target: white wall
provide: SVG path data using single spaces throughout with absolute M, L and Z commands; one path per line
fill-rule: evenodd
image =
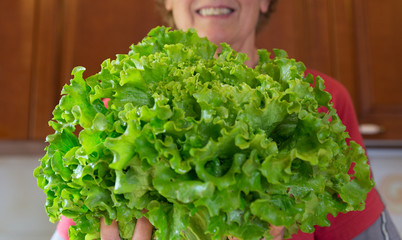
M 47 216 L 44 208 L 45 196 L 42 190 L 37 187 L 36 179 L 33 176 L 33 171 L 39 164 L 38 160 L 41 156 L 4 156 L 0 155 L 0 187 L 1 191 L 0 206 L 0 240 L 45 240 L 50 238 L 55 228 L 55 224 L 50 223 Z
M 385 203 L 388 210 L 397 228 L 402 237 L 402 149 L 368 149 L 367 151 L 370 161 L 371 167 L 372 165 L 373 176 L 376 183 L 376 187 L 380 193 L 382 198 Z

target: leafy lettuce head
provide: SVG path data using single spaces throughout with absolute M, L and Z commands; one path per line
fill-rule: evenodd
M 242 239 L 269 238 L 270 224 L 286 227 L 285 238 L 298 231 L 313 232 L 315 225 L 329 226 L 327 215 L 363 209 L 366 195 L 373 185 L 363 149 L 352 141 L 349 146 L 345 140 L 349 136 L 330 102 L 331 97 L 324 89 L 323 79 L 304 75 L 305 65 L 290 58 L 281 50 L 274 50 L 275 58 L 264 50 L 259 51 L 260 61 L 254 70 L 243 64 L 247 57 L 222 43 L 222 51 L 215 57 L 217 47 L 204 38 L 199 38 L 195 31 L 172 31 L 163 27 L 157 27 L 141 42 L 132 46 L 128 54 L 117 55 L 115 61 L 107 60 L 102 63 L 100 72 L 87 78 L 83 77 L 84 67 L 76 67 L 70 84 L 63 87 L 61 98 L 53 113 L 54 117 L 50 124 L 56 132 L 47 137 L 48 146 L 39 166 L 34 172 L 38 185 L 47 194 L 46 210 L 51 221 L 55 222 L 63 215 L 74 220 L 76 225 L 70 228 L 70 239 L 98 239 L 100 229 L 99 218 L 103 216 L 108 224 L 114 219 L 118 221 L 120 234 L 123 239 L 131 239 L 137 218 L 145 215 L 155 227 L 154 239 L 218 239 L 230 235 Z M 354 165 L 353 174 L 348 174 L 349 167 Z

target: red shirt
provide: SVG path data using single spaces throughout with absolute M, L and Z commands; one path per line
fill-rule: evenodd
M 344 214 L 341 213 L 336 217 L 329 215 L 328 218 L 332 224 L 328 227 L 322 227 L 316 226 L 315 232 L 311 234 L 304 233 L 300 231 L 298 234 L 293 235 L 291 239 L 296 240 L 348 240 L 356 237 L 374 223 L 378 218 L 384 209 L 384 205 L 376 189 L 374 187 L 368 194 L 366 201 L 366 208 L 362 211 L 355 211 Z M 307 70 L 306 74 L 310 73 L 315 76 L 320 75 L 325 81 L 325 90 L 331 94 L 333 105 L 346 128 L 346 130 L 349 134 L 351 138 L 346 141 L 352 140 L 364 147 L 363 139 L 359 131 L 359 126 L 353 104 L 349 94 L 345 87 L 340 83 L 329 76 L 313 70 Z M 57 227 L 57 231 L 63 238 L 68 239 L 68 227 L 75 223 L 69 219 L 62 217 Z
M 308 240 L 312 239 L 317 240 L 348 240 L 356 237 L 374 223 L 378 218 L 384 209 L 384 205 L 376 189 L 374 187 L 367 195 L 365 210 L 349 212 L 345 214 L 340 214 L 335 218 L 329 214 L 328 218 L 332 225 L 328 227 L 316 227 L 314 234 L 309 234 L 301 233 L 294 235 L 292 239 L 297 240 Z M 357 118 L 351 98 L 347 90 L 341 83 L 326 75 L 313 70 L 307 70 L 305 74 L 310 73 L 315 76 L 320 75 L 325 81 L 325 90 L 331 94 L 332 96 L 333 107 L 337 110 L 337 112 L 351 138 L 348 141 L 352 140 L 364 147 L 363 139 L 359 131 L 359 127 Z

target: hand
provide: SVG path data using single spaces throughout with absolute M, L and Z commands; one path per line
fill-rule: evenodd
M 145 217 L 141 217 L 141 218 L 137 220 L 137 223 L 134 231 L 133 240 L 150 240 L 152 236 L 152 231 L 153 227 L 151 223 Z M 106 225 L 103 218 L 101 218 L 101 240 L 120 240 L 118 227 L 116 222 L 114 220 L 111 225 Z M 279 227 L 271 225 L 270 233 L 273 237 L 273 240 L 283 240 L 284 229 L 283 225 Z M 232 240 L 237 240 L 237 238 L 233 237 Z
M 282 226 L 278 227 L 273 225 L 270 225 L 271 229 L 270 228 L 270 233 L 273 237 L 273 239 L 271 240 L 283 240 L 283 236 L 285 228 Z M 238 240 L 238 239 L 234 237 L 230 237 L 232 238 L 229 238 L 229 240 Z
M 151 240 L 153 227 L 151 223 L 144 217 L 140 217 L 142 218 L 138 219 L 135 227 L 134 234 L 132 239 L 135 240 Z M 101 227 L 101 240 L 120 240 L 118 227 L 117 222 L 113 221 L 111 225 L 106 225 L 104 220 L 102 217 L 100 221 Z
M 285 230 L 284 226 L 278 226 L 280 227 L 272 225 L 270 226 L 271 228 L 270 233 L 273 237 L 273 240 L 283 240 L 284 230 Z

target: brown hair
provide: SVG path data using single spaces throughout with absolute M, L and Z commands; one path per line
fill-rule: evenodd
M 175 27 L 174 20 L 172 14 L 172 12 L 167 10 L 165 7 L 164 0 L 155 0 L 157 9 L 161 16 L 163 21 L 169 26 L 174 28 Z M 264 13 L 260 13 L 259 20 L 257 26 L 257 32 L 261 30 L 263 26 L 267 23 L 271 15 L 274 11 L 278 0 L 270 0 L 268 11 Z

